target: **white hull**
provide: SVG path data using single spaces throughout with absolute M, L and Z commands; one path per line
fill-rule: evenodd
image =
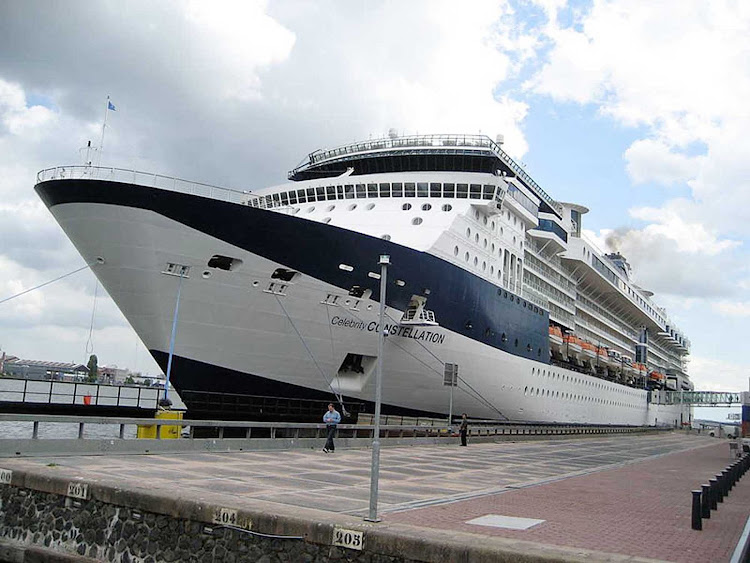
M 363 298 L 353 311 L 354 300 L 345 290 L 304 274 L 289 285 L 281 296 L 269 290 L 269 272 L 288 265 L 268 260 L 154 212 L 138 208 L 98 203 L 61 203 L 50 209 L 87 262 L 102 256 L 106 262 L 93 270 L 149 349 L 167 353 L 179 278 L 162 273 L 166 262 L 191 265 L 190 277 L 182 282 L 175 356 L 329 394 L 332 387 L 346 396 L 367 401 L 374 399 L 374 369 L 337 380 L 335 376 L 347 352 L 377 357 L 377 302 Z M 472 417 L 541 421 L 634 425 L 677 424 L 690 418 L 689 408 L 647 404 L 647 392 L 511 354 L 439 327 L 414 327 L 386 340 L 383 391 L 383 402 L 389 405 L 433 413 L 447 413 L 450 389 L 443 386 L 443 363 L 459 364 L 461 381 L 453 396 L 453 413 L 467 412 Z M 206 258 L 219 253 L 243 260 L 236 272 L 206 268 Z M 395 324 L 403 312 L 388 307 L 389 324 Z M 179 390 L 180 373 L 172 374 Z M 336 305 L 329 304 L 332 296 L 340 296 Z M 372 270 L 377 270 L 377 256 L 373 256 Z

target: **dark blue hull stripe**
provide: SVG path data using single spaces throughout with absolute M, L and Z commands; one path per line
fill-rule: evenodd
M 440 258 L 381 239 L 333 226 L 256 208 L 143 186 L 98 180 L 57 180 L 39 183 L 35 189 L 48 207 L 68 203 L 94 203 L 123 206 L 149 210 L 250 252 L 347 291 L 354 286 L 371 289 L 373 300 L 379 295 L 379 282 L 368 276 L 368 272 L 379 272 L 378 259 L 381 254 L 391 255 L 387 305 L 404 311 L 413 295 L 424 295 L 428 288 L 427 308 L 435 312 L 437 322 L 446 329 L 486 345 L 529 359 L 549 364 L 548 313 L 503 290 L 488 281 Z M 353 266 L 354 270 L 349 272 L 339 269 L 341 263 Z M 394 280 L 403 280 L 404 286 L 396 285 Z

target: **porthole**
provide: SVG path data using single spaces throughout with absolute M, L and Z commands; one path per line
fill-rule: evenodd
M 490 268 L 490 275 L 494 275 L 494 266 L 491 265 Z
M 469 228 L 466 229 L 466 234 L 467 238 L 471 238 L 471 229 Z
M 305 211 L 308 213 L 310 213 L 314 211 L 315 210 L 315 206 L 311 206 Z
M 501 336 L 501 342 L 507 342 L 507 335 L 503 332 Z
M 422 224 L 423 220 L 421 217 L 414 217 L 411 222 L 413 226 L 414 225 L 418 225 Z
M 454 252 L 454 256 L 458 256 L 459 251 L 459 247 L 457 246 L 455 246 L 454 249 L 453 254 Z
M 296 215 L 300 210 L 300 208 L 296 207 L 294 209 L 293 207 L 292 213 Z
M 258 288 L 257 287 L 259 286 L 259 282 L 257 281 L 253 281 L 252 283 L 252 287 Z
M 484 217 L 483 218 L 483 224 L 486 226 L 488 222 L 488 220 L 486 216 Z
M 351 211 L 355 210 L 357 208 L 357 204 L 351 204 L 350 206 L 349 204 L 348 210 Z
M 494 231 L 496 227 L 496 225 L 494 221 L 491 222 L 491 227 L 492 231 Z
M 515 246 L 516 242 L 516 238 L 517 237 L 513 236 L 513 243 Z
M 483 246 L 486 250 L 488 243 L 488 242 L 486 238 L 484 239 L 483 240 Z
M 475 210 L 475 218 L 478 222 L 480 215 L 480 214 L 478 210 Z
M 377 204 L 373 203 L 370 203 L 366 206 L 366 210 L 372 210 L 375 206 Z
M 466 252 L 465 255 L 465 261 L 468 262 L 470 258 L 469 252 Z
M 404 203 L 402 206 L 402 210 L 407 211 L 411 209 L 412 207 L 413 206 L 409 203 Z
M 478 245 L 479 241 L 479 237 L 480 238 L 478 233 L 476 233 L 475 236 L 475 241 Z
M 389 241 L 391 240 L 391 235 L 387 234 L 382 234 L 380 238 L 384 240 Z
M 327 217 L 323 219 L 323 222 L 327 224 L 331 222 L 331 217 Z
M 336 206 L 335 205 L 331 205 L 329 206 L 328 206 L 326 210 L 329 212 L 334 210 Z
M 502 226 L 500 229 L 500 235 L 503 236 L 504 234 L 504 230 Z
M 465 328 L 468 330 L 474 329 L 473 328 L 473 324 L 471 320 L 467 320 L 465 324 Z
M 452 210 L 452 206 L 449 204 L 444 204 L 441 209 L 445 212 L 448 212 Z
M 491 251 L 494 255 L 495 249 L 495 245 L 493 242 L 491 245 Z
M 431 210 L 432 206 L 430 205 L 432 204 L 426 203 L 422 205 L 421 208 L 423 211 L 427 211 Z
M 478 257 L 475 256 L 473 261 L 475 268 L 478 264 Z
M 508 297 L 508 295 L 507 291 L 503 291 L 503 297 L 506 298 Z
M 208 279 L 212 274 L 212 272 L 205 270 L 204 272 L 203 270 L 202 276 L 204 279 Z
M 485 271 L 486 271 L 486 267 L 487 265 L 485 261 L 483 261 L 482 264 L 482 270 Z
M 518 339 L 516 338 L 514 342 L 514 345 L 517 349 L 518 345 Z

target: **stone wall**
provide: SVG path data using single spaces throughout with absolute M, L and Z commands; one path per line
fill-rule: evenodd
M 372 554 L 308 542 L 305 538 L 285 539 L 267 537 L 218 525 L 112 505 L 98 500 L 78 500 L 59 495 L 5 486 L 0 489 L 0 536 L 22 545 L 44 546 L 55 552 L 74 554 L 97 560 L 122 563 L 191 562 L 207 563 L 214 562 L 233 563 L 243 561 L 270 563 L 282 562 L 355 561 L 375 561 L 385 563 L 408 561 L 400 558 Z

